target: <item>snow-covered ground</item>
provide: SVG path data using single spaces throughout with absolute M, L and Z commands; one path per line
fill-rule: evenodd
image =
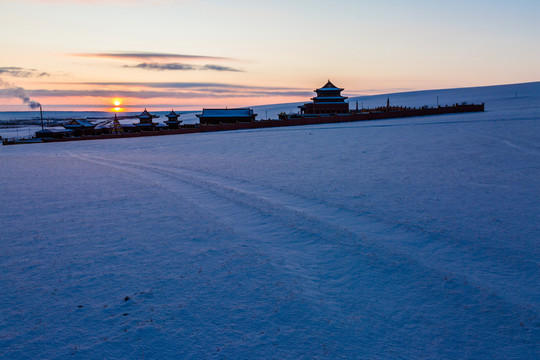
M 540 83 L 495 87 L 391 95 L 392 104 L 414 106 L 442 104 L 466 101 L 486 103 L 486 112 L 364 122 L 142 138 L 9 146 L 0 147 L 0 357 L 8 359 L 56 358 L 105 359 L 223 358 L 229 359 L 537 359 L 540 355 L 540 205 Z M 384 104 L 387 96 L 360 99 Z

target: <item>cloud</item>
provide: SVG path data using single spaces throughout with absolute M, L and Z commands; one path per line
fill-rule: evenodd
M 229 67 L 217 65 L 205 65 L 201 67 L 200 70 L 204 70 L 223 71 L 242 72 L 244 71 L 237 69 Z
M 229 67 L 217 65 L 207 65 L 201 66 L 188 64 L 174 63 L 141 63 L 136 65 L 125 65 L 124 68 L 138 68 L 142 69 L 162 71 L 169 70 L 178 70 L 187 71 L 191 70 L 216 71 L 223 71 L 242 72 L 242 70 L 237 69 Z
M 82 85 L 105 86 L 136 87 L 158 88 L 177 89 L 206 89 L 204 90 L 213 89 L 246 89 L 259 90 L 282 91 L 302 91 L 308 93 L 311 97 L 313 94 L 312 90 L 308 92 L 304 89 L 284 87 L 257 86 L 221 83 L 197 82 L 84 82 L 75 84 L 69 83 L 57 83 L 55 84 L 70 85 Z
M 138 68 L 152 70 L 157 70 L 161 71 L 166 70 L 195 70 L 198 68 L 195 66 L 187 64 L 173 63 L 167 63 L 163 64 L 157 63 L 140 63 L 142 64 L 134 65 L 126 65 L 123 67 L 130 68 Z
M 110 53 L 86 53 L 72 54 L 73 56 L 93 58 L 104 58 L 120 60 L 124 60 L 128 59 L 133 60 L 164 59 L 189 59 L 210 60 L 231 60 L 230 58 L 210 56 L 200 55 L 176 54 L 166 53 L 144 52 L 114 52 Z
M 193 98 L 238 98 L 247 97 L 274 96 L 286 97 L 295 96 L 308 97 L 312 93 L 302 90 L 294 90 L 283 88 L 268 89 L 262 88 L 237 85 L 202 83 L 172 83 L 178 85 L 175 90 L 131 90 L 130 87 L 139 85 L 135 83 L 115 83 L 125 85 L 126 89 L 112 89 L 80 90 L 52 90 L 44 89 L 28 91 L 32 96 L 45 97 L 126 97 L 146 99 L 155 98 L 176 98 L 180 99 Z M 171 83 L 165 83 L 164 87 L 157 83 L 153 83 L 150 87 L 171 89 Z M 0 90 L 0 97 L 11 96 L 6 90 Z M 86 85 L 110 85 L 114 83 L 90 83 Z
M 40 77 L 49 76 L 49 74 L 45 72 L 41 72 L 35 69 L 26 69 L 19 67 L 0 67 L 0 75 L 4 75 L 16 77 L 22 77 L 26 78 L 31 77 Z
M 126 98 L 128 97 L 146 99 L 157 98 L 197 98 L 206 97 L 210 98 L 231 97 L 232 94 L 228 93 L 218 94 L 206 92 L 201 92 L 179 91 L 175 92 L 167 91 L 144 91 L 122 90 L 54 90 L 40 89 L 40 90 L 31 90 L 32 95 L 43 97 L 58 97 L 62 98 L 67 97 L 98 97 L 102 98 L 113 97 L 121 97 Z M 13 96 L 11 91 L 0 90 L 0 97 L 9 97 Z M 236 97 L 241 97 L 252 96 L 248 94 L 235 94 Z
M 107 53 L 85 53 L 71 54 L 74 56 L 92 58 L 99 58 L 128 61 L 144 61 L 137 64 L 123 65 L 124 68 L 142 69 L 154 71 L 208 71 L 231 72 L 243 72 L 243 70 L 227 66 L 212 64 L 200 65 L 196 65 L 177 62 L 165 62 L 168 60 L 189 60 L 193 61 L 202 60 L 235 60 L 230 58 L 201 55 L 178 54 L 151 52 L 111 52 Z

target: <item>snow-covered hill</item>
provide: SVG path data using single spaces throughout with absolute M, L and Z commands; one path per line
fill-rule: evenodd
M 539 282 L 540 236 L 540 82 L 517 85 L 407 93 L 358 98 L 367 106 L 385 104 L 387 96 L 395 105 L 420 106 L 459 102 L 486 102 L 486 112 L 480 113 L 173 136 L 0 147 L 1 218 L 0 229 L 0 357 L 13 359 L 48 358 L 102 358 L 347 359 L 535 359 L 540 355 L 540 286 Z M 276 105 L 256 111 L 284 111 Z

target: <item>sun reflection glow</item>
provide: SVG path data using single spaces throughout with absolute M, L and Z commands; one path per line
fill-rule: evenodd
M 122 101 L 122 100 L 118 98 L 114 98 L 112 101 L 114 108 L 111 109 L 111 111 L 116 112 L 120 112 L 124 111 L 124 108 L 121 107 Z

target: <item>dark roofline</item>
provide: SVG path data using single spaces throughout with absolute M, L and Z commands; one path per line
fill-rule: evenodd
M 315 90 L 313 91 L 317 92 L 321 90 L 338 90 L 342 91 L 345 89 L 343 88 L 339 88 L 334 85 L 329 79 L 328 82 L 322 87 Z
M 160 116 L 158 115 L 154 115 L 149 113 L 146 108 L 145 109 L 141 114 L 142 115 L 136 115 L 137 118 L 146 118 L 150 117 L 151 118 L 156 118 Z

